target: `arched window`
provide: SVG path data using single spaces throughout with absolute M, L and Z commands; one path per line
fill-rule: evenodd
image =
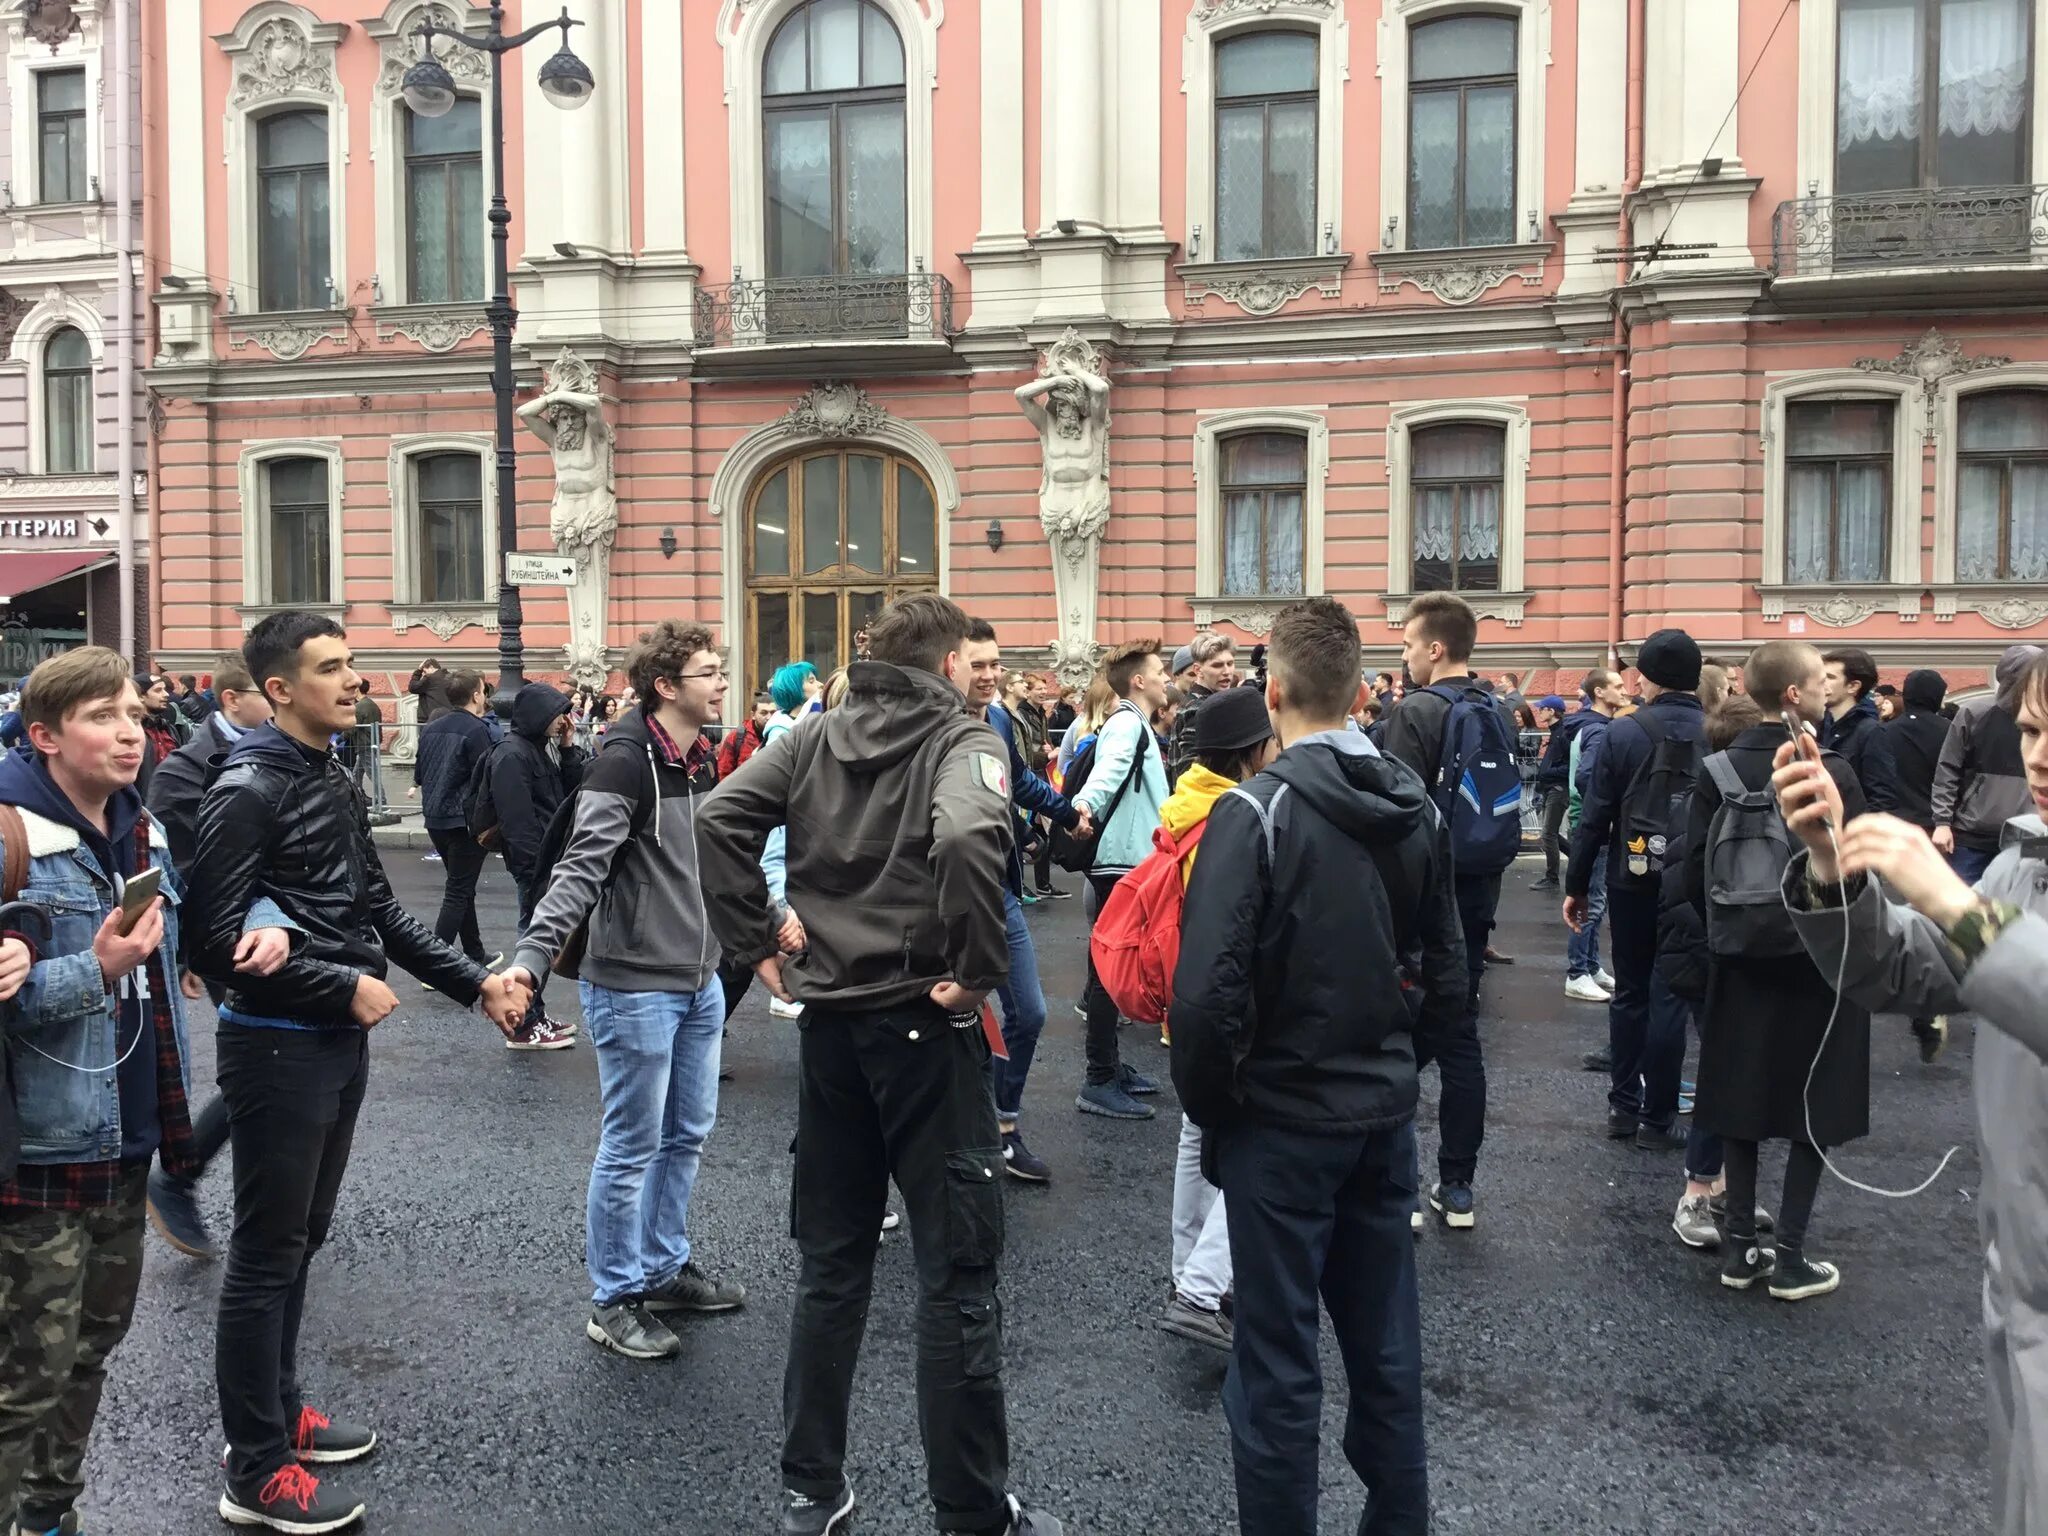
M 1415 249 L 1449 248 L 1513 243 L 1517 176 L 1517 20 L 1504 16 L 1466 15 L 1429 21 L 1412 27 L 1409 38 L 1408 246 Z
M 1963 581 L 2048 581 L 2048 390 L 1986 390 L 1962 396 L 1957 409 L 1956 579 Z
M 1317 38 L 1307 33 L 1269 30 L 1240 35 L 1224 41 L 1216 49 L 1215 198 L 1216 260 L 1229 261 L 1313 255 L 1316 194 L 1318 100 Z
M 405 299 L 416 304 L 481 300 L 485 296 L 483 166 L 481 144 L 481 100 L 474 96 L 458 96 L 452 109 L 440 118 L 425 118 L 401 108 L 405 126 L 405 172 L 408 266 Z
M 885 12 L 867 0 L 811 0 L 785 18 L 770 42 L 763 66 L 763 139 L 767 277 L 781 278 L 907 273 L 905 98 L 904 52 L 901 39 Z
M 789 660 L 808 660 L 825 673 L 852 660 L 852 636 L 886 603 L 910 591 L 937 589 L 938 534 L 936 505 L 931 484 L 912 459 L 855 446 L 785 461 L 763 477 L 752 494 L 747 522 L 748 676 L 759 684 Z
M 92 398 L 92 363 L 88 341 L 78 329 L 67 327 L 52 332 L 43 353 L 44 471 L 51 474 L 84 474 L 93 470 L 94 446 Z
M 266 311 L 320 308 L 329 305 L 330 250 L 328 113 L 318 110 L 284 112 L 256 123 L 258 200 L 257 231 L 260 307 Z
M 1497 591 L 1500 587 L 1507 434 L 1502 426 L 1484 422 L 1460 422 L 1417 428 L 1411 433 L 1412 590 Z
M 1221 593 L 1227 596 L 1297 596 L 1304 592 L 1304 512 L 1307 488 L 1307 440 L 1301 433 L 1253 432 L 1225 438 L 1219 445 L 1221 461 L 1222 529 Z

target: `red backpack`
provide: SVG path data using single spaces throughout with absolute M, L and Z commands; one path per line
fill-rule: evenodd
M 1089 941 L 1096 976 L 1124 1016 L 1142 1024 L 1165 1025 L 1179 952 L 1185 884 L 1181 872 L 1182 859 L 1197 845 L 1207 825 L 1206 817 L 1177 842 L 1163 826 L 1153 831 L 1154 851 L 1116 884 L 1097 917 Z

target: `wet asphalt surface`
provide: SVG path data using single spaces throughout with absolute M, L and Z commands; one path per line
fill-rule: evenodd
M 1520 962 L 1489 976 L 1483 1022 L 1491 1100 L 1477 1231 L 1419 1239 L 1431 1476 L 1442 1536 L 1500 1533 L 1964 1533 L 1987 1521 L 1967 1032 L 1932 1069 L 1920 1066 L 1902 1021 L 1879 1020 L 1873 1047 L 1873 1135 L 1840 1160 L 1868 1183 L 1915 1184 L 1952 1143 L 1966 1148 L 1928 1195 L 1890 1202 L 1824 1183 L 1808 1249 L 1843 1266 L 1842 1291 L 1796 1307 L 1719 1288 L 1713 1259 L 1682 1248 L 1670 1230 L 1681 1160 L 1608 1142 L 1601 1133 L 1603 1080 L 1579 1071 L 1579 1053 L 1604 1038 L 1605 1010 L 1562 998 L 1563 933 L 1527 859 L 1509 877 L 1498 944 Z M 368 1533 L 735 1533 L 778 1529 L 779 1388 L 796 1254 L 785 1229 L 796 1034 L 754 992 L 733 1022 L 720 1115 L 692 1205 L 700 1261 L 749 1285 L 744 1312 L 685 1322 L 680 1360 L 640 1365 L 603 1354 L 584 1339 L 583 1203 L 598 1114 L 593 1052 L 510 1054 L 483 1021 L 402 980 L 400 1012 L 377 1030 L 370 1088 L 332 1238 L 315 1264 L 300 1357 L 310 1399 L 383 1435 L 374 1459 L 331 1475 L 369 1501 Z M 1051 1018 L 1026 1098 L 1026 1133 L 1057 1174 L 1050 1188 L 1010 1185 L 1003 1280 L 1014 1487 L 1084 1536 L 1235 1531 L 1229 1440 L 1218 1402 L 1225 1359 L 1152 1328 L 1167 1291 L 1169 1193 L 1178 1121 L 1167 1089 L 1157 1121 L 1133 1125 L 1077 1115 L 1083 918 L 1076 899 L 1032 910 Z M 184 1260 L 152 1236 L 136 1326 L 116 1356 L 92 1449 L 86 1527 L 96 1536 L 184 1536 L 217 1532 L 219 1430 L 211 1370 L 218 1267 Z M 886 1239 L 854 1410 L 852 1464 L 864 1534 L 929 1530 L 913 1398 L 908 1238 Z M 1341 1455 L 1342 1371 L 1325 1330 L 1324 1531 L 1353 1531 L 1364 1497 Z M 385 850 L 396 888 L 416 912 L 438 904 L 439 867 L 404 849 Z M 488 939 L 511 937 L 512 884 L 493 867 L 481 907 Z M 1126 1058 L 1165 1078 L 1157 1036 L 1125 1031 Z M 229 1182 L 221 1166 L 204 1183 L 204 1206 L 224 1232 Z M 1424 1157 L 1434 1156 L 1434 1072 L 1425 1077 Z M 201 1080 L 211 1082 L 211 1031 L 194 1030 Z M 1783 1154 L 1766 1156 L 1764 1199 L 1774 1204 Z

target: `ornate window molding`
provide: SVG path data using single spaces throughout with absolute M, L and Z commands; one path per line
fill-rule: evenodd
M 765 184 L 762 69 L 767 45 L 782 21 L 805 0 L 722 0 L 715 33 L 723 54 L 724 98 L 728 109 L 732 272 L 735 280 L 766 277 Z M 937 82 L 937 33 L 945 16 L 945 0 L 874 0 L 895 26 L 903 44 L 905 77 L 906 250 L 914 270 L 935 271 L 933 97 Z
M 480 31 L 488 27 L 488 10 L 485 6 L 452 3 L 448 0 L 390 0 L 379 17 L 361 23 L 365 34 L 379 44 L 381 62 L 371 102 L 371 152 L 374 182 L 376 280 L 389 306 L 410 306 L 406 188 L 406 109 L 401 92 L 403 73 L 418 56 L 419 45 L 411 34 L 430 15 L 437 28 Z M 459 95 L 487 99 L 490 63 L 484 53 L 443 39 L 435 47 L 436 58 L 451 72 Z M 434 351 L 446 351 L 455 341 L 437 347 L 429 338 L 447 334 L 443 328 L 424 329 L 429 322 L 408 316 L 389 326 L 378 324 L 379 341 L 401 334 Z M 487 125 L 482 168 L 483 199 L 477 211 L 481 229 L 494 191 Z M 460 310 L 462 305 L 442 305 L 439 310 Z
M 1902 619 L 1916 619 L 1920 612 L 1920 546 L 1922 515 L 1922 433 L 1921 386 L 1917 378 L 1858 369 L 1837 369 L 1772 377 L 1764 389 L 1760 438 L 1764 461 L 1762 598 L 1764 619 L 1775 620 L 1787 612 L 1802 612 L 1834 628 L 1858 622 L 1881 609 L 1894 608 Z M 1784 580 L 1786 552 L 1786 465 L 1784 455 L 1786 408 L 1793 401 L 1817 398 L 1894 401 L 1892 497 L 1886 582 L 1849 587 L 1797 585 Z
M 46 203 L 40 183 L 37 76 L 43 72 L 83 69 L 86 107 L 87 173 L 96 182 L 106 173 L 103 49 L 106 0 L 71 0 L 72 29 L 52 46 L 30 33 L 31 19 L 16 3 L 0 9 L 0 36 L 4 36 L 11 144 L 15 146 L 13 184 L 15 203 L 62 207 L 78 204 Z M 88 199 L 94 207 L 105 199 Z
M 85 338 L 95 368 L 105 360 L 104 316 L 77 294 L 52 284 L 23 316 L 14 331 L 5 356 L 7 364 L 19 367 L 26 374 L 27 471 L 32 477 L 49 474 L 44 365 L 51 336 L 66 328 L 77 329 Z M 97 373 L 94 379 L 94 438 L 97 458 Z
M 388 494 L 392 517 L 392 600 L 388 605 L 394 634 L 402 634 L 413 625 L 425 627 L 445 641 L 470 624 L 496 630 L 499 586 L 495 446 L 491 433 L 445 433 L 393 434 L 387 456 Z M 484 598 L 476 602 L 425 601 L 421 596 L 417 554 L 421 537 L 413 460 L 424 455 L 466 453 L 479 459 L 482 533 L 486 562 Z
M 1391 295 L 1407 282 L 1453 306 L 1469 305 L 1517 277 L 1525 288 L 1541 287 L 1552 243 L 1531 243 L 1517 246 L 1471 247 L 1448 251 L 1378 252 L 1370 260 L 1377 272 L 1379 292 Z
M 238 608 L 246 629 L 263 616 L 286 606 L 309 607 L 339 620 L 344 609 L 343 500 L 344 464 L 342 438 L 336 437 L 250 440 L 243 444 L 237 463 L 237 480 L 242 523 L 243 602 Z M 326 604 L 279 605 L 273 601 L 270 583 L 270 520 L 265 466 L 276 459 L 317 458 L 326 460 L 329 503 L 329 567 L 334 588 Z
M 1380 238 L 1382 251 L 1410 250 L 1406 225 L 1409 148 L 1409 30 L 1418 22 L 1451 14 L 1489 13 L 1517 18 L 1516 225 L 1532 245 L 1542 238 L 1545 214 L 1545 127 L 1547 71 L 1551 61 L 1551 11 L 1549 0 L 1381 0 L 1378 41 L 1381 111 Z
M 1269 631 L 1273 612 L 1299 597 L 1226 596 L 1222 592 L 1222 554 L 1221 443 L 1227 438 L 1249 432 L 1283 433 L 1304 438 L 1306 477 L 1303 505 L 1303 595 L 1321 595 L 1324 590 L 1324 521 L 1330 457 L 1328 421 L 1324 412 L 1298 409 L 1239 409 L 1203 413 L 1198 419 L 1192 445 L 1196 496 L 1196 561 L 1194 615 L 1198 629 L 1226 621 L 1257 635 Z
M 806 441 L 871 442 L 915 461 L 928 478 L 936 500 L 938 591 L 949 591 L 952 521 L 962 501 L 958 478 L 944 448 L 921 427 L 883 412 L 858 392 L 848 408 L 867 408 L 861 428 L 857 431 L 828 431 L 808 424 L 827 419 L 818 402 L 842 387 L 824 384 L 806 393 L 789 413 L 750 430 L 729 449 L 714 474 L 708 501 L 709 515 L 718 522 L 721 553 L 721 597 L 725 641 L 732 691 L 745 698 L 759 681 L 745 676 L 746 551 L 745 524 L 749 495 L 761 474 Z
M 223 136 L 228 218 L 228 277 L 241 314 L 248 317 L 259 306 L 255 126 L 263 117 L 293 106 L 325 111 L 328 131 L 329 271 L 339 309 L 347 304 L 346 250 L 348 127 L 346 105 L 336 66 L 336 46 L 349 29 L 347 22 L 323 22 L 292 0 L 262 0 L 241 16 L 233 30 L 213 39 L 229 60 L 232 80 L 226 99 Z M 288 356 L 258 336 L 251 336 L 281 357 Z M 296 357 L 316 336 L 288 355 Z
M 1523 396 L 1410 402 L 1394 406 L 1387 429 L 1386 466 L 1389 484 L 1386 603 L 1389 626 L 1405 625 L 1408 601 L 1413 598 L 1412 433 L 1423 427 L 1457 422 L 1498 424 L 1505 431 L 1498 591 L 1459 592 L 1479 616 L 1498 618 L 1514 628 L 1522 623 L 1530 594 L 1524 588 L 1527 488 L 1531 448 L 1531 424 Z
M 2048 619 L 2048 597 L 2037 583 L 1958 583 L 1956 572 L 1959 458 L 1958 412 L 1963 397 L 1986 390 L 2030 389 L 2048 391 L 2048 365 L 2001 366 L 1986 371 L 1952 375 L 1933 385 L 1935 489 L 1933 588 L 1934 619 L 1949 623 L 1961 610 L 1973 610 L 1998 627 L 2012 629 L 2031 628 Z
M 1838 94 L 1837 68 L 1840 21 L 1840 0 L 1799 0 L 1798 74 L 1797 185 L 1809 199 L 1834 196 Z M 2037 12 L 2032 35 L 2033 59 L 2031 76 L 2034 98 L 2029 116 L 2031 124 L 2031 180 L 2041 182 L 2048 171 L 2048 85 L 2048 29 Z
M 1335 297 L 1350 257 L 1337 252 L 1342 230 L 1345 83 L 1349 78 L 1349 29 L 1345 0 L 1191 0 L 1182 46 L 1182 89 L 1186 105 L 1186 262 L 1178 269 L 1190 304 L 1211 293 L 1255 315 L 1270 314 L 1313 287 Z M 1318 52 L 1317 178 L 1315 220 L 1317 250 L 1315 255 L 1249 262 L 1215 263 L 1215 53 L 1219 44 L 1235 35 L 1258 30 L 1307 30 L 1317 36 Z

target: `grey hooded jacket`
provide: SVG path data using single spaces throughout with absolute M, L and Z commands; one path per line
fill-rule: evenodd
M 2001 931 L 1975 962 L 1967 966 L 1930 919 L 1882 895 L 1873 881 L 1852 881 L 1847 889 L 1847 922 L 1840 907 L 1810 910 L 1806 857 L 1800 853 L 1788 870 L 1784 887 L 1801 940 L 1820 969 L 1832 978 L 1844 964 L 1843 993 L 1865 1008 L 1923 1016 L 1970 1011 L 1989 1026 L 1975 1033 L 1974 1076 L 1982 1170 L 1979 1212 L 1985 1267 L 1983 1294 L 1994 1530 L 2000 1536 L 2048 1536 L 2048 1007 L 2042 1001 L 2041 978 L 2048 973 L 2048 862 L 2022 853 L 2021 842 L 2048 836 L 2048 826 L 2031 814 L 2006 825 L 2005 845 L 1976 887 L 1981 896 L 2020 907 L 2024 916 Z

